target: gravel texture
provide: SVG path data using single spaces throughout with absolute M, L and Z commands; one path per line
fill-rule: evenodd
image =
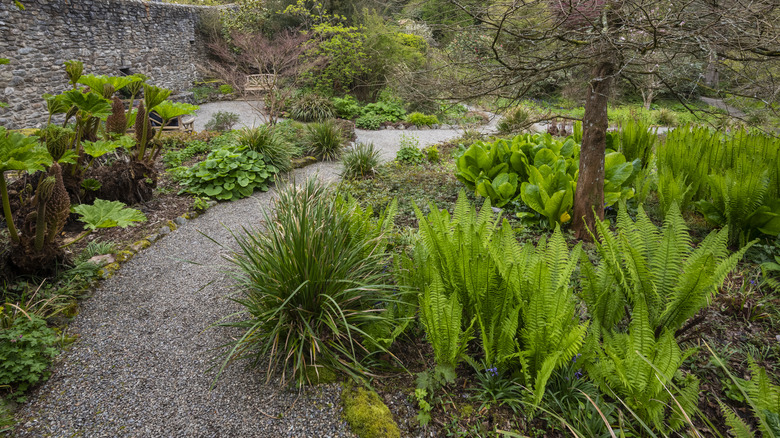
M 234 101 L 229 101 L 213 102 L 200 105 L 200 109 L 195 114 L 194 130 L 199 131 L 204 130 L 206 125 L 211 119 L 214 114 L 220 111 L 234 113 L 240 116 L 240 122 L 235 128 L 256 126 L 268 122 L 258 111 L 258 109 L 264 109 L 263 101 L 250 101 L 236 100 Z
M 273 189 L 239 201 L 219 204 L 165 236 L 137 255 L 95 290 L 93 296 L 83 302 L 68 331 L 79 336 L 78 340 L 56 360 L 50 380 L 32 392 L 17 414 L 18 424 L 14 435 L 20 437 L 121 437 L 333 437 L 352 436 L 340 416 L 339 385 L 333 384 L 307 388 L 300 392 L 280 389 L 275 380 L 266 385 L 263 370 L 248 370 L 241 364 L 234 364 L 226 369 L 215 385 L 215 358 L 221 346 L 238 334 L 235 330 L 209 326 L 240 308 L 228 298 L 232 292 L 223 257 L 233 246 L 230 230 L 239 230 L 243 227 L 262 227 L 261 210 L 270 206 L 275 193 Z M 372 142 L 382 150 L 384 160 L 394 158 L 401 131 L 358 131 L 358 141 Z M 256 122 L 254 112 L 244 101 L 203 105 L 197 119 L 205 124 L 205 114 L 226 110 L 239 113 L 246 124 Z M 313 174 L 328 182 L 338 181 L 339 163 L 318 163 L 293 172 L 298 182 Z M 458 130 L 420 130 L 414 132 L 422 146 L 459 136 Z

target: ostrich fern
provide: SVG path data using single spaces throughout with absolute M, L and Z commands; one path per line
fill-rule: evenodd
M 660 336 L 656 338 L 650 321 L 647 305 L 640 299 L 633 308 L 628 333 L 604 332 L 603 346 L 597 349 L 597 360 L 587 367 L 590 376 L 606 394 L 613 394 L 621 399 L 640 418 L 651 423 L 659 430 L 669 429 L 676 430 L 685 424 L 683 412 L 695 412 L 698 399 L 698 380 L 691 375 L 683 379 L 679 368 L 691 350 L 682 353 L 671 330 L 663 330 Z M 675 376 L 680 384 L 670 385 Z M 672 406 L 671 415 L 667 415 L 667 406 Z M 674 395 L 676 402 L 670 401 Z
M 597 246 L 601 261 L 596 267 L 583 258 L 582 268 L 583 278 L 583 298 L 590 312 L 597 331 L 613 329 L 626 315 L 625 307 L 643 300 L 648 310 L 649 320 L 657 338 L 665 328 L 675 333 L 680 330 L 686 322 L 708 303 L 712 295 L 716 293 L 727 275 L 733 269 L 752 243 L 730 255 L 727 246 L 729 232 L 728 227 L 709 234 L 697 247 L 693 247 L 684 221 L 676 205 L 672 205 L 661 228 L 656 228 L 640 207 L 636 222 L 630 218 L 622 206 L 619 212 L 616 232 L 610 231 L 604 222 L 597 223 L 596 229 L 599 239 Z
M 407 261 L 403 264 L 412 269 L 402 275 L 403 280 L 420 291 L 421 317 L 439 365 L 454 366 L 463 350 L 475 324 L 478 329 L 485 364 L 519 371 L 523 385 L 532 389 L 535 404 L 540 401 L 552 372 L 575 356 L 584 341 L 587 327 L 576 318 L 574 297 L 571 291 L 570 281 L 581 252 L 579 245 L 570 252 L 559 228 L 549 240 L 542 239 L 535 248 L 530 242 L 520 247 L 507 220 L 499 226 L 487 200 L 478 214 L 461 192 L 453 217 L 431 205 L 431 213 L 426 217 L 416 208 L 420 226 L 420 240 L 414 251 L 414 262 Z

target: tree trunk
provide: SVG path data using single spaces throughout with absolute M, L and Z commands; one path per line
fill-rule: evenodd
M 602 61 L 595 66 L 592 72 L 592 77 L 588 89 L 588 93 L 583 120 L 583 136 L 580 156 L 578 181 L 574 199 L 573 229 L 578 239 L 591 240 L 589 230 L 594 230 L 595 220 L 594 211 L 603 221 L 604 209 L 604 179 L 605 173 L 604 164 L 606 144 L 606 132 L 608 127 L 607 106 L 615 66 L 610 62 Z

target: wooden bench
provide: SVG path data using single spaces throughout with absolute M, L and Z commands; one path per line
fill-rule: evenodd
M 276 78 L 274 74 L 254 74 L 252 75 L 247 75 L 244 90 L 249 92 L 251 91 L 264 92 L 268 92 L 272 90 L 275 86 Z
M 161 129 L 166 132 L 171 131 L 183 131 L 187 133 L 193 133 L 195 117 L 190 115 L 191 116 L 179 116 L 168 121 L 168 123 Z M 155 112 L 152 111 L 151 119 L 152 125 L 155 129 L 159 129 L 161 121 Z

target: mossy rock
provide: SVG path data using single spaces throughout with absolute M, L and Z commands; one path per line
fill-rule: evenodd
M 143 239 L 141 240 L 136 242 L 131 245 L 130 244 L 129 250 L 136 253 L 151 246 L 151 242 L 147 239 Z
M 349 384 L 344 386 L 341 396 L 341 400 L 344 407 L 344 417 L 354 433 L 361 438 L 400 438 L 400 431 L 389 409 L 376 392 Z
M 327 384 L 337 382 L 339 379 L 337 373 L 330 369 L 322 366 L 316 367 L 312 366 L 308 366 L 305 371 L 305 381 L 312 385 Z
M 124 251 L 120 251 L 115 254 L 115 258 L 116 262 L 123 263 L 128 261 L 133 258 L 135 254 L 133 251 L 127 250 L 122 250 Z
M 304 156 L 306 157 L 294 158 L 291 161 L 293 169 L 294 168 L 302 168 L 315 163 L 317 162 L 317 158 L 310 156 Z
M 105 279 L 110 278 L 113 274 L 114 272 L 120 268 L 120 264 L 117 262 L 106 265 L 98 271 L 98 275 Z

